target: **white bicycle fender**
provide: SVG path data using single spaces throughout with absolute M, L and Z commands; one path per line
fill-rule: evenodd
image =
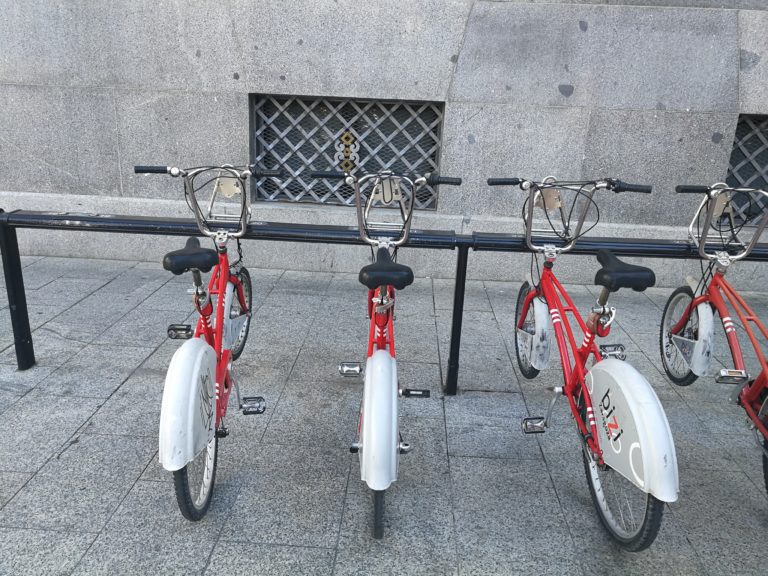
M 698 323 L 698 337 L 694 344 L 690 359 L 689 366 L 692 372 L 697 376 L 704 376 L 708 374 L 712 357 L 714 353 L 714 314 L 712 308 L 709 303 L 705 302 L 697 305 Z M 697 280 L 688 277 L 687 281 L 695 295 L 698 284 Z M 676 339 L 673 337 L 673 345 Z M 682 357 L 686 357 L 685 352 Z
M 397 404 L 398 400 L 398 391 L 396 361 L 386 350 L 378 350 L 367 360 L 365 372 L 364 395 L 362 409 L 361 445 L 358 453 L 361 467 L 361 479 L 373 490 L 386 490 L 397 477 L 399 449 Z
M 204 449 L 215 433 L 215 399 L 216 355 L 214 349 L 202 338 L 192 338 L 184 343 L 173 356 L 166 376 L 161 409 L 159 435 L 159 462 L 166 470 L 175 471 L 182 468 Z
M 535 329 L 534 335 L 530 342 L 529 357 L 531 365 L 538 370 L 542 370 L 548 367 L 550 352 L 550 336 L 552 333 L 552 320 L 546 303 L 537 297 L 531 301 L 534 307 Z
M 678 469 L 675 449 L 667 418 L 654 390 L 644 377 L 628 363 L 609 357 L 595 364 L 586 376 L 585 383 L 592 400 L 599 442 L 606 464 L 647 493 L 664 502 L 673 502 L 677 500 L 679 489 Z
M 518 339 L 523 338 L 523 347 L 527 342 L 528 352 L 528 358 L 532 367 L 538 370 L 542 370 L 548 367 L 550 351 L 550 336 L 553 332 L 551 318 L 546 303 L 542 300 L 535 297 L 532 301 L 534 312 L 535 333 L 531 335 L 523 331 L 518 331 Z M 533 280 L 529 273 L 525 276 L 529 286 L 534 287 Z

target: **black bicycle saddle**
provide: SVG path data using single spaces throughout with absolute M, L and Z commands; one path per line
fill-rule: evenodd
M 596 273 L 594 284 L 606 287 L 609 291 L 614 292 L 622 288 L 631 288 L 636 291 L 641 292 L 655 284 L 655 274 L 650 268 L 625 263 L 607 249 L 598 250 L 597 259 L 603 267 Z
M 395 289 L 399 290 L 403 289 L 413 283 L 414 277 L 412 269 L 407 266 L 394 262 L 391 257 L 387 248 L 382 247 L 378 249 L 376 261 L 362 268 L 359 274 L 359 281 L 370 289 L 375 289 L 381 286 L 392 285 Z

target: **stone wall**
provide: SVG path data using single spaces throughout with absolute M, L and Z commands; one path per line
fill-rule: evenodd
M 601 198 L 602 221 L 595 236 L 682 237 L 695 200 L 671 193 L 677 183 L 708 183 L 724 179 L 739 113 L 768 114 L 768 2 L 762 0 L 575 0 L 568 1 L 388 0 L 366 3 L 354 0 L 168 1 L 0 1 L 0 207 L 147 214 L 185 214 L 178 180 L 134 176 L 132 166 L 138 163 L 194 164 L 241 161 L 248 159 L 248 93 L 444 101 L 446 105 L 441 172 L 465 178 L 461 189 L 442 187 L 436 212 L 418 212 L 414 227 L 520 232 L 521 195 L 485 186 L 487 176 L 512 175 L 583 178 L 609 175 L 655 185 L 653 196 L 624 195 Z M 33 232 L 21 234 L 25 252 L 153 259 L 179 240 L 140 238 L 116 241 L 115 237 Z M 254 264 L 352 271 L 360 267 L 363 249 L 266 244 L 249 247 Z M 354 224 L 354 213 L 347 208 L 258 203 L 256 219 Z M 517 278 L 519 258 L 502 255 L 476 255 L 471 273 L 478 278 Z M 453 275 L 453 254 L 424 253 L 411 255 L 418 274 Z M 590 279 L 575 266 L 573 279 Z M 756 267 L 749 277 L 763 278 Z

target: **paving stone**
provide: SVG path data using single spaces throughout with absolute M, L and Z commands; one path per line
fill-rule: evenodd
M 4 543 L 0 550 L 0 573 L 22 576 L 67 575 L 71 573 L 76 564 L 93 542 L 96 535 L 78 532 L 55 532 L 47 530 L 31 530 L 0 527 L 0 537 Z
M 32 474 L 27 472 L 0 472 L 0 509 L 17 493 L 32 476 Z
M 157 437 L 159 426 L 159 419 L 165 373 L 152 370 L 143 370 L 136 373 L 130 378 L 104 403 L 90 418 L 85 425 L 84 432 L 90 434 L 117 434 L 124 435 Z
M 362 388 L 350 384 L 349 380 L 339 383 L 314 381 L 291 381 L 284 390 L 270 418 L 264 437 L 267 442 L 278 444 L 348 448 L 355 440 L 360 403 L 362 398 Z
M 309 576 L 329 574 L 333 572 L 335 552 L 333 548 L 268 545 L 234 542 L 219 542 L 210 558 L 205 574 L 210 576 L 225 574 L 237 575 L 268 574 L 276 576 Z
M 483 424 L 500 427 L 519 426 L 519 419 L 529 415 L 522 395 L 518 393 L 507 393 L 460 391 L 456 396 L 444 398 L 447 425 L 462 425 L 471 426 L 477 424 Z
M 70 356 L 76 353 L 85 346 L 87 342 L 60 334 L 53 328 L 50 323 L 44 327 L 33 331 L 33 342 L 36 364 L 43 367 L 56 367 L 66 362 Z M 0 363 L 16 365 L 17 361 L 14 346 L 9 346 L 0 355 Z
M 259 472 L 250 476 L 247 484 L 241 491 L 232 514 L 227 523 L 222 534 L 224 540 L 235 538 L 254 543 L 270 544 L 274 543 L 301 546 L 334 547 L 337 540 L 349 472 L 348 455 L 340 451 L 319 453 L 297 445 L 289 450 L 278 446 L 265 446 L 263 450 L 251 455 L 252 468 Z
M 51 374 L 54 368 L 36 365 L 26 370 L 20 371 L 15 366 L 0 364 L 0 392 L 20 396 L 24 395 Z M 4 412 L 4 403 L 0 403 L 0 413 Z
M 5 471 L 34 472 L 44 464 L 80 427 L 96 410 L 100 404 L 101 400 L 76 397 L 59 397 L 54 405 L 32 394 L 28 394 L 14 404 L 13 409 L 4 414 L 0 422 L 0 432 L 13 441 L 0 443 L 0 469 Z
M 94 344 L 109 344 L 130 346 L 158 347 L 167 337 L 167 329 L 169 325 L 180 321 L 179 313 L 175 311 L 156 311 L 137 308 L 128 313 L 117 322 L 111 325 L 94 340 Z
M 238 492 L 238 487 L 216 482 L 211 508 L 201 522 L 191 522 L 182 517 L 177 506 L 172 486 L 154 482 L 137 482 L 79 564 L 74 574 L 127 574 L 146 573 L 181 574 L 202 573 L 213 550 L 219 533 L 226 518 L 229 514 Z
M 0 512 L 0 525 L 32 528 L 97 532 L 103 527 L 146 466 L 155 448 L 154 443 L 145 439 L 120 436 L 86 436 L 76 438 L 53 458 L 11 500 Z
M 146 348 L 98 344 L 86 346 L 70 360 L 46 378 L 39 386 L 40 392 L 60 396 L 75 396 L 108 398 L 152 352 L 153 348 Z

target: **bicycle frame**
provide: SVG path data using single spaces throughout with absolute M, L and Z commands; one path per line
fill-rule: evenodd
M 195 306 L 200 315 L 195 330 L 194 337 L 202 337 L 214 350 L 217 358 L 216 369 L 216 427 L 218 430 L 222 419 L 226 414 L 231 388 L 230 364 L 231 356 L 231 351 L 225 347 L 224 339 L 225 325 L 225 305 L 227 284 L 231 283 L 235 287 L 243 315 L 249 313 L 242 285 L 239 278 L 231 273 L 226 247 L 219 249 L 219 262 L 212 271 L 208 286 L 208 297 L 203 305 L 199 300 L 199 294 L 195 299 Z M 214 313 L 210 297 L 216 295 L 215 324 L 211 324 L 211 317 Z
M 571 412 L 592 453 L 598 458 L 598 462 L 602 464 L 602 452 L 598 444 L 598 437 L 591 396 L 587 393 L 583 394 L 586 412 L 589 416 L 589 424 L 585 423 L 576 402 L 580 394 L 585 391 L 584 383 L 587 363 L 591 354 L 597 362 L 603 359 L 595 340 L 595 336 L 587 327 L 573 302 L 552 271 L 553 260 L 547 260 L 536 290 L 529 292 L 524 302 L 517 329 L 522 329 L 524 321 L 534 298 L 543 296 L 548 306 L 558 347 L 563 372 L 564 384 L 563 392 L 568 400 Z M 584 334 L 584 339 L 578 348 L 568 319 L 567 312 L 573 316 Z M 561 297 L 566 301 L 564 306 Z
M 747 413 L 753 423 L 766 439 L 768 436 L 768 429 L 758 417 L 760 393 L 768 386 L 768 364 L 750 323 L 756 325 L 764 338 L 768 339 L 768 332 L 757 316 L 733 287 L 726 281 L 722 270 L 717 270 L 703 293 L 692 300 L 679 321 L 671 330 L 671 334 L 679 334 L 685 326 L 693 310 L 701 303 L 709 303 L 718 311 L 736 370 L 747 370 L 741 347 L 728 305 L 734 310 L 746 332 L 760 364 L 761 372 L 756 378 L 744 385 L 739 394 L 738 401 Z

